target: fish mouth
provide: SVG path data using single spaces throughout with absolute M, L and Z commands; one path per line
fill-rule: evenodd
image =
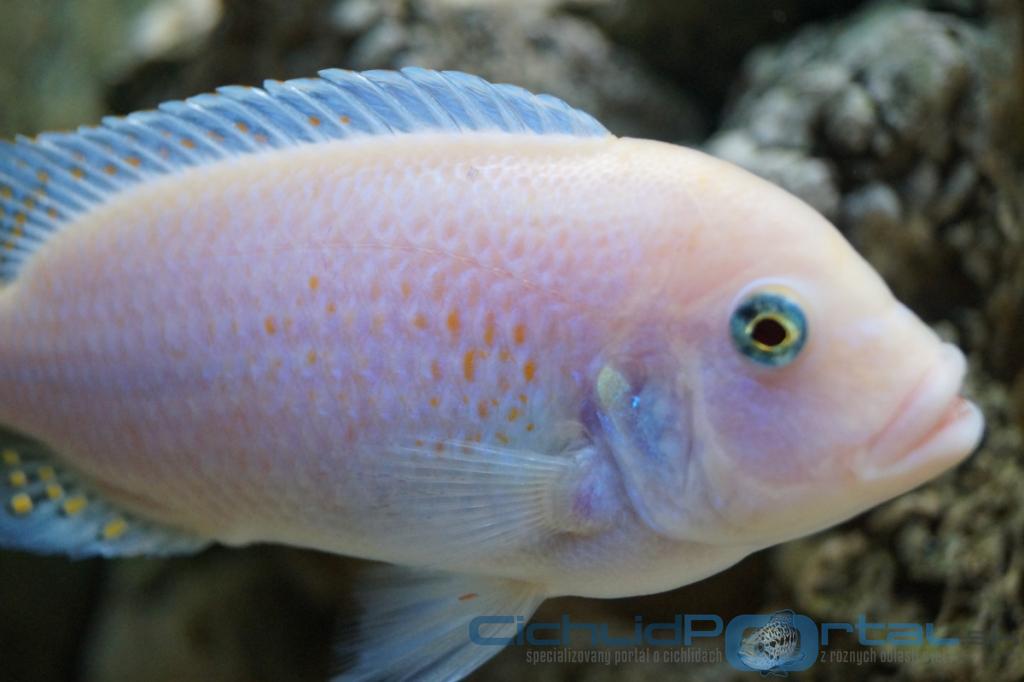
M 977 448 L 984 430 L 984 419 L 978 407 L 960 395 L 966 364 L 963 354 L 952 344 L 943 344 L 937 361 L 926 373 L 894 416 L 869 443 L 854 463 L 854 469 L 862 480 L 905 479 L 911 484 L 923 482 L 962 461 Z

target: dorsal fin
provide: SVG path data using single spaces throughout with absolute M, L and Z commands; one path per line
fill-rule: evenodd
M 548 95 L 535 95 L 515 85 L 493 84 L 469 74 L 410 68 L 399 71 L 354 72 L 336 69 L 321 71 L 318 78 L 265 82 L 264 88 L 225 86 L 212 93 L 161 104 L 158 110 L 105 118 L 101 125 L 70 132 L 40 134 L 36 139 L 20 137 L 14 142 L 0 141 L 0 280 L 11 280 L 26 257 L 64 222 L 116 192 L 153 177 L 221 159 L 283 147 L 363 136 L 408 134 L 423 132 L 500 132 L 545 135 L 606 136 L 610 133 L 592 117 Z

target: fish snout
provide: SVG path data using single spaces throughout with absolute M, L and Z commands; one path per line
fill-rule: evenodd
M 854 459 L 853 470 L 865 482 L 896 479 L 914 479 L 919 482 L 929 479 L 965 459 L 979 444 L 984 428 L 984 419 L 978 407 L 960 395 L 967 364 L 960 350 L 951 344 L 944 343 L 936 360 L 925 372 L 891 418 Z

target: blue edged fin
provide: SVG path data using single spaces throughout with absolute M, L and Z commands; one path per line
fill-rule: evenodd
M 371 570 L 355 583 L 356 597 L 363 611 L 358 621 L 344 626 L 339 651 L 342 672 L 332 682 L 422 680 L 459 680 L 503 649 L 500 640 L 515 637 L 517 624 L 525 624 L 546 596 L 539 586 L 519 581 L 482 576 L 424 571 L 394 567 L 382 567 Z M 496 616 L 507 621 L 500 624 L 472 623 L 479 616 Z M 470 640 L 471 631 L 479 635 L 478 641 Z
M 112 194 L 156 176 L 215 161 L 276 148 L 375 135 L 394 135 L 427 132 L 492 132 L 593 137 L 610 135 L 594 118 L 548 95 L 535 95 L 513 85 L 495 85 L 469 74 L 409 68 L 399 71 L 354 72 L 336 69 L 321 71 L 318 78 L 265 82 L 264 88 L 225 86 L 212 93 L 161 104 L 158 110 L 105 118 L 99 127 L 83 127 L 74 132 L 45 133 L 35 138 L 20 137 L 14 142 L 0 141 L 0 280 L 12 280 L 24 260 L 54 231 L 73 217 L 108 198 Z
M 0 547 L 50 554 L 65 554 L 75 557 L 106 556 L 164 555 L 194 553 L 211 542 L 158 525 L 117 509 L 105 501 L 72 473 L 61 467 L 36 445 L 0 448 Z

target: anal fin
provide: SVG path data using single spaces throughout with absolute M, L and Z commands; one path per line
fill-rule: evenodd
M 66 554 L 72 557 L 162 555 L 193 553 L 208 545 L 211 541 L 148 521 L 118 508 L 105 500 L 75 474 L 59 464 L 42 446 L 25 443 L 0 448 L 0 547 L 46 554 Z
M 362 680 L 459 680 L 504 648 L 500 641 L 514 636 L 517 626 L 526 623 L 546 596 L 540 586 L 509 579 L 385 566 L 371 569 L 358 584 L 356 596 L 363 609 L 362 618 L 344 631 L 339 650 L 344 671 L 332 682 L 346 682 Z M 482 615 L 487 621 L 473 621 Z M 471 631 L 480 636 L 471 638 Z

